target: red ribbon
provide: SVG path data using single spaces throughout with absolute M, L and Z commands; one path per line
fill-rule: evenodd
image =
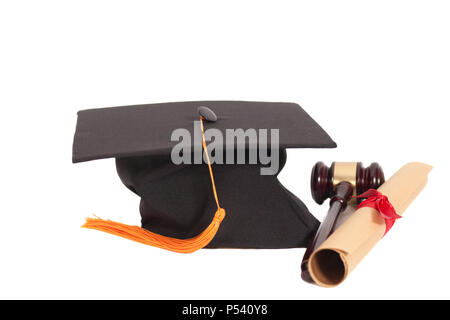
M 374 189 L 370 189 L 355 198 L 368 198 L 362 202 L 357 206 L 356 210 L 360 208 L 367 207 L 373 208 L 378 211 L 381 216 L 385 221 L 386 225 L 386 230 L 384 235 L 391 229 L 397 219 L 402 218 L 396 213 L 395 209 L 389 201 L 387 196 L 384 195 L 378 191 Z

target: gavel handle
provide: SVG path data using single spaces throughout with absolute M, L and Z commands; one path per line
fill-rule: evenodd
M 347 206 L 347 204 L 353 194 L 353 186 L 348 182 L 341 182 L 336 187 L 336 195 L 330 199 L 330 208 L 326 217 L 319 227 L 313 240 L 308 247 L 304 255 L 301 265 L 301 276 L 303 280 L 312 283 L 313 281 L 308 270 L 308 262 L 311 255 L 331 234 L 334 228 L 339 215 L 344 211 Z

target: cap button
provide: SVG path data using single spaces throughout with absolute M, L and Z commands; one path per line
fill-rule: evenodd
M 213 122 L 217 121 L 217 117 L 215 113 L 209 108 L 205 106 L 199 106 L 197 110 L 200 116 L 202 116 L 205 120 L 209 122 Z

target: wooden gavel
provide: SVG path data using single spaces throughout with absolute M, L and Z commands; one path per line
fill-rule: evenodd
M 303 280 L 312 283 L 313 281 L 308 270 L 308 264 L 309 258 L 314 251 L 330 236 L 334 229 L 339 216 L 345 209 L 354 196 L 359 195 L 370 189 L 377 189 L 380 185 L 384 183 L 384 174 L 382 169 L 378 163 L 372 163 L 369 167 L 364 168 L 361 162 L 333 162 L 331 167 L 327 167 L 323 162 L 317 162 L 312 170 L 311 179 L 311 191 L 313 199 L 319 204 L 322 204 L 327 198 L 331 198 L 330 203 L 330 207 L 327 215 L 319 227 L 313 240 L 308 247 L 303 258 L 301 265 L 301 276 Z

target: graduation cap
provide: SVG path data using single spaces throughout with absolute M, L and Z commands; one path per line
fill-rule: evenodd
M 187 253 L 202 248 L 283 248 L 305 247 L 320 224 L 309 212 L 305 205 L 279 182 L 277 176 L 286 162 L 286 148 L 332 148 L 337 146 L 322 128 L 297 104 L 288 103 L 230 101 L 196 101 L 140 105 L 84 110 L 79 112 L 73 147 L 73 163 L 115 157 L 117 172 L 125 186 L 140 197 L 141 228 L 98 218 L 88 218 L 84 227 L 103 231 L 139 242 L 173 251 Z M 268 157 L 277 165 L 267 162 Z

